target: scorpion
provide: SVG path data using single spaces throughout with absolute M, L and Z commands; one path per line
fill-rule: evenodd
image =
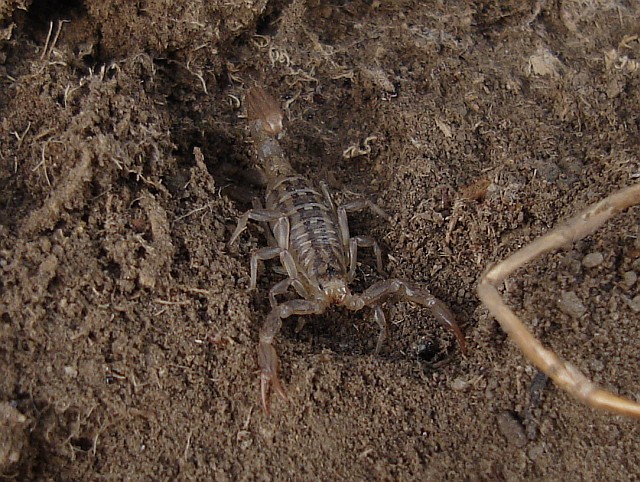
M 320 182 L 317 187 L 308 179 L 296 173 L 280 147 L 279 140 L 283 134 L 283 114 L 275 99 L 258 86 L 251 88 L 245 98 L 250 131 L 259 163 L 266 177 L 265 207 L 255 199 L 253 208 L 241 215 L 229 242 L 230 246 L 235 242 L 251 220 L 268 225 L 266 230 L 269 246 L 253 251 L 250 261 L 250 290 L 256 289 L 258 262 L 278 258 L 288 278 L 276 283 L 268 292 L 271 309 L 259 332 L 258 359 L 260 378 L 260 399 L 264 412 L 269 413 L 269 395 L 274 390 L 284 401 L 288 399 L 285 388 L 278 374 L 280 361 L 274 346 L 274 339 L 281 329 L 283 320 L 294 315 L 322 314 L 330 305 L 339 305 L 355 312 L 369 306 L 373 311 L 373 317 L 380 330 L 375 350 L 378 354 L 387 334 L 385 317 L 380 303 L 392 295 L 429 308 L 436 320 L 455 335 L 462 352 L 467 353 L 464 337 L 451 310 L 425 288 L 413 282 L 397 278 L 378 281 L 360 294 L 351 292 L 348 285 L 355 277 L 358 248 L 372 248 L 375 254 L 378 272 L 383 273 L 381 249 L 375 239 L 367 236 L 350 236 L 347 214 L 367 209 L 386 220 L 391 219 L 380 207 L 368 199 L 360 198 L 336 207 L 325 182 Z M 278 303 L 276 296 L 285 295 L 292 288 L 299 297 Z

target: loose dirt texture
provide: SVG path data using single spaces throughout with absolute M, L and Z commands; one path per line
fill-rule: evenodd
M 576 478 L 621 480 L 640 472 L 639 422 L 587 409 L 543 381 L 478 302 L 474 289 L 484 268 L 543 233 L 579 209 L 640 178 L 640 8 L 637 2 L 590 0 L 518 2 L 252 1 L 6 0 L 0 3 L 0 302 L 0 473 L 14 479 L 103 480 L 250 480 L 373 479 L 386 480 Z M 328 181 L 340 200 L 365 194 L 394 216 L 391 224 L 367 215 L 353 215 L 352 232 L 375 235 L 382 243 L 388 274 L 424 283 L 459 315 L 470 348 L 463 358 L 452 338 L 424 310 L 408 304 L 386 304 L 390 335 L 379 357 L 372 354 L 378 332 L 370 313 L 354 314 L 337 309 L 308 319 L 301 331 L 288 319 L 276 343 L 291 401 L 273 400 L 270 417 L 260 411 L 255 356 L 258 329 L 269 308 L 265 293 L 280 276 L 268 262 L 255 293 L 247 292 L 250 252 L 265 243 L 260 227 L 253 224 L 237 246 L 226 246 L 238 216 L 262 192 L 239 99 L 257 82 L 281 100 L 287 115 L 284 147 L 301 173 Z M 535 262 L 508 280 L 504 295 L 541 340 L 603 386 L 626 397 L 640 400 L 640 247 L 639 208 L 635 206 L 580 243 Z M 363 256 L 354 289 L 361 290 L 377 279 L 370 253 Z

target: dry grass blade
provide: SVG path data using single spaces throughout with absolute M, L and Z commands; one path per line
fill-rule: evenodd
M 496 287 L 510 274 L 539 256 L 569 243 L 577 241 L 593 232 L 613 216 L 631 206 L 640 203 L 640 183 L 620 190 L 601 201 L 594 204 L 545 235 L 519 250 L 503 261 L 488 269 L 483 276 L 478 286 L 478 295 L 482 302 L 532 363 L 554 380 L 557 385 L 582 402 L 592 407 L 606 410 L 623 415 L 640 418 L 640 404 L 598 388 L 573 366 L 545 348 L 527 329 L 519 317 L 506 305 Z

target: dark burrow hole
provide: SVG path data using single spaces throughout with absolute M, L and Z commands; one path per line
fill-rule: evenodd
M 33 0 L 27 11 L 16 9 L 14 12 L 14 20 L 20 29 L 26 31 L 36 43 L 44 45 L 46 41 L 50 28 L 52 29 L 51 37 L 55 34 L 57 21 L 68 21 L 82 17 L 86 14 L 86 8 L 83 1 L 79 0 Z

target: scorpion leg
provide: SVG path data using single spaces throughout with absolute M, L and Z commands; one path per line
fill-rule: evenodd
M 309 295 L 307 290 L 304 286 L 302 282 L 298 279 L 287 278 L 279 282 L 272 287 L 269 292 L 269 298 L 272 309 L 278 305 L 276 298 L 277 295 L 285 294 L 292 286 L 301 298 L 307 298 Z
M 360 247 L 372 247 L 376 258 L 377 272 L 384 275 L 384 271 L 382 261 L 382 252 L 377 242 L 374 238 L 366 236 L 356 236 L 349 239 L 349 263 L 350 263 L 348 275 L 348 281 L 351 282 L 355 278 L 357 255 L 357 249 Z
M 325 181 L 321 181 L 320 184 L 321 189 L 326 202 L 328 207 L 329 207 L 332 212 L 335 212 L 335 206 L 333 200 L 329 191 L 327 183 Z
M 343 210 L 347 212 L 354 212 L 363 210 L 368 209 L 375 214 L 381 217 L 386 221 L 390 221 L 390 216 L 381 208 L 378 205 L 367 199 L 362 198 L 360 199 L 353 200 L 339 207 L 338 210 Z
M 280 247 L 269 247 L 265 248 L 262 248 L 252 253 L 250 263 L 251 280 L 249 289 L 252 290 L 256 288 L 257 284 L 257 276 L 258 260 L 267 260 L 279 257 L 282 265 L 283 265 L 290 279 L 297 279 L 297 268 L 292 256 L 289 251 Z
M 258 260 L 268 260 L 279 256 L 282 264 L 286 270 L 290 278 L 297 278 L 297 268 L 291 254 L 287 251 L 289 240 L 289 223 L 288 219 L 280 214 L 274 225 L 273 230 L 276 240 L 278 246 L 274 246 L 260 249 L 252 253 L 250 264 L 250 273 L 251 271 L 250 286 L 251 291 L 257 287 L 257 276 Z M 255 215 L 256 211 L 259 213 L 267 211 L 272 214 L 277 213 L 276 211 L 259 210 L 252 210 L 245 214 L 245 217 L 248 213 L 247 219 Z M 241 218 L 237 228 L 230 242 L 233 242 L 241 230 L 244 229 Z M 244 224 L 246 227 L 246 219 Z M 259 220 L 264 221 L 264 219 Z
M 284 386 L 278 376 L 279 358 L 273 346 L 273 340 L 280 330 L 282 325 L 282 319 L 295 315 L 319 314 L 323 312 L 324 306 L 318 302 L 300 299 L 285 302 L 277 306 L 269 313 L 260 331 L 259 337 L 258 356 L 258 362 L 260 370 L 261 387 L 260 389 L 262 406 L 265 412 L 269 412 L 268 400 L 270 389 L 273 388 L 283 400 L 288 400 Z
M 356 199 L 358 200 L 351 201 L 337 208 L 337 214 L 341 238 L 344 246 L 345 252 L 349 252 L 349 246 L 350 234 L 347 213 L 358 211 L 368 208 L 373 212 L 387 221 L 390 221 L 390 217 L 387 213 L 374 203 L 366 199 Z M 326 186 L 324 186 L 323 191 L 325 195 L 330 197 Z M 334 206 L 332 202 L 330 206 Z
M 268 247 L 259 249 L 252 253 L 250 261 L 250 270 L 251 276 L 249 289 L 252 290 L 256 288 L 257 284 L 257 278 L 258 260 L 269 260 L 277 257 L 281 255 L 282 249 L 278 247 Z
M 278 246 L 281 250 L 280 257 L 282 266 L 284 267 L 290 279 L 298 279 L 298 271 L 297 266 L 293 257 L 289 251 L 290 229 L 289 218 L 282 216 L 277 220 L 273 226 L 273 233 Z
M 398 279 L 391 279 L 378 282 L 367 289 L 360 297 L 364 305 L 375 306 L 379 300 L 388 296 L 398 294 L 402 299 L 410 301 L 429 308 L 434 316 L 444 327 L 453 332 L 460 346 L 462 352 L 466 354 L 466 344 L 461 330 L 458 325 L 452 312 L 444 303 L 436 298 L 426 289 L 420 287 L 414 283 Z
M 249 219 L 251 219 L 260 222 L 267 222 L 276 220 L 283 217 L 283 214 L 277 211 L 265 209 L 251 209 L 246 212 L 238 219 L 238 223 L 236 229 L 232 235 L 229 244 L 233 244 L 240 234 L 245 229 Z
M 272 232 L 267 222 L 261 222 L 260 224 L 263 229 L 264 233 L 267 240 L 267 244 L 270 246 L 276 246 L 276 242 Z M 254 210 L 260 210 L 260 209 L 264 210 L 264 207 L 260 199 L 255 196 L 252 200 L 252 205 Z
M 388 221 L 390 217 L 376 205 L 370 201 L 366 200 L 357 200 L 349 203 L 338 208 L 337 212 L 340 235 L 344 248 L 344 252 L 348 253 L 349 265 L 348 280 L 352 281 L 355 277 L 357 258 L 357 247 L 373 247 L 376 258 L 377 269 L 380 274 L 384 274 L 382 262 L 382 252 L 376 240 L 370 237 L 360 236 L 351 238 L 348 221 L 347 212 L 362 209 L 369 207 L 375 213 L 380 215 Z M 329 196 L 327 191 L 324 196 Z M 327 190 L 325 185 L 324 190 Z

